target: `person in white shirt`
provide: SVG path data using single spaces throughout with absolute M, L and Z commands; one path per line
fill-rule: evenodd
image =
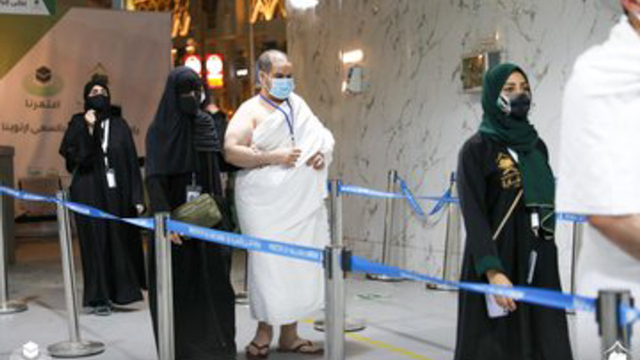
M 578 58 L 565 91 L 561 128 L 561 136 L 557 199 L 557 211 L 587 215 L 588 221 L 583 247 L 578 259 L 578 294 L 595 297 L 600 289 L 630 289 L 634 298 L 640 299 L 640 142 L 637 137 L 640 133 L 640 0 L 620 0 L 625 13 L 613 28 L 607 41 L 590 49 Z M 600 359 L 601 353 L 598 326 L 592 313 L 578 313 L 578 358 L 582 360 Z M 640 358 L 640 331 L 636 331 L 631 343 L 633 355 Z

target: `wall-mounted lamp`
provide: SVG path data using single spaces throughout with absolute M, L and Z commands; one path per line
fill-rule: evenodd
M 362 50 L 358 49 L 355 50 L 349 51 L 348 51 L 342 54 L 342 59 L 343 64 L 348 64 L 361 62 L 364 58 L 364 54 Z
M 238 69 L 236 72 L 236 77 L 245 77 L 249 75 L 249 73 L 248 69 Z
M 319 0 L 288 0 L 291 7 L 296 10 L 303 10 L 312 9 L 316 7 L 319 3 Z

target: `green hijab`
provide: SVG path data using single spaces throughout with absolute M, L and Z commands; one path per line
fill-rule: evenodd
M 526 206 L 539 209 L 541 222 L 540 226 L 553 235 L 555 227 L 554 205 L 555 187 L 555 182 L 552 171 L 545 156 L 537 146 L 539 139 L 538 133 L 528 119 L 522 120 L 517 120 L 506 114 L 499 108 L 498 101 L 502 88 L 511 74 L 517 71 L 527 78 L 523 70 L 514 64 L 506 63 L 492 68 L 486 75 L 484 81 L 482 104 L 484 112 L 479 132 L 500 144 L 515 151 L 518 155 L 518 165 L 523 177 L 524 197 Z

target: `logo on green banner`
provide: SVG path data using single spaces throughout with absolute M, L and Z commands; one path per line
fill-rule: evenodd
M 33 73 L 26 76 L 23 80 L 23 86 L 28 93 L 35 96 L 44 97 L 51 97 L 57 95 L 64 88 L 64 83 L 61 77 L 60 77 L 46 66 L 41 66 Z

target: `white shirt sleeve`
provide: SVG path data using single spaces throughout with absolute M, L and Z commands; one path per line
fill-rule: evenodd
M 588 95 L 589 82 L 587 69 L 577 67 L 566 88 L 562 114 L 561 137 L 558 178 L 558 186 L 556 204 L 558 211 L 590 215 L 617 215 L 640 214 L 640 93 L 634 94 Z

